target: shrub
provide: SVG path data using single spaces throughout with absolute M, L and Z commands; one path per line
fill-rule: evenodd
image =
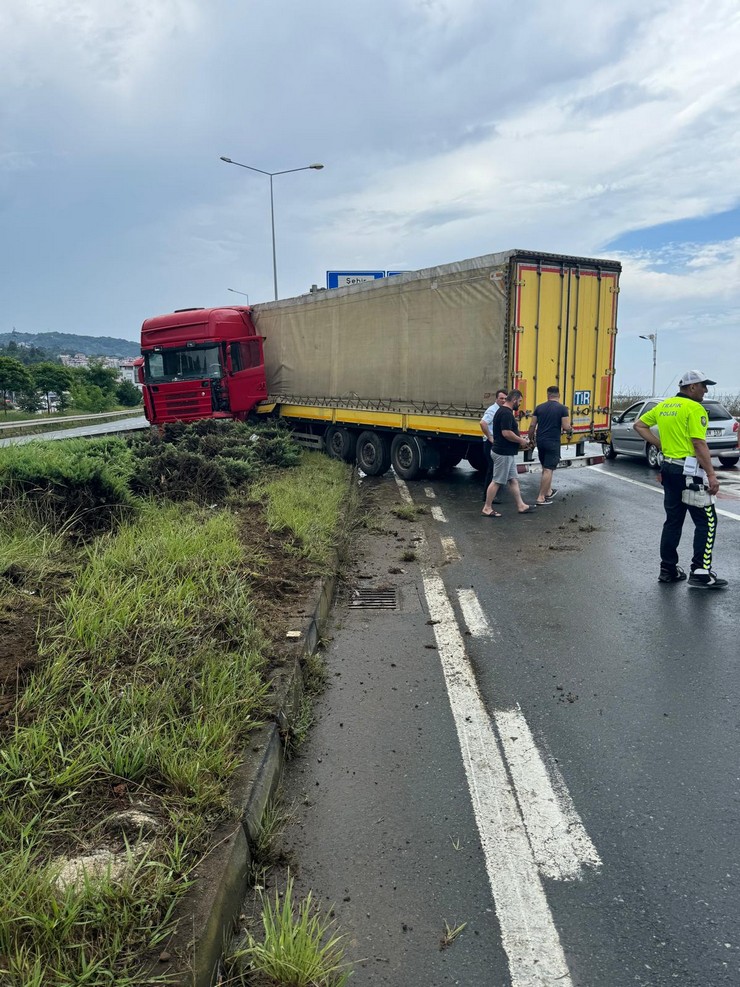
M 96 530 L 109 525 L 111 514 L 134 505 L 128 483 L 132 472 L 132 457 L 126 441 L 120 438 L 101 438 L 29 443 L 0 450 L 0 497 L 22 496 L 31 501 L 44 501 L 52 515 L 62 523 L 75 517 L 85 529 Z

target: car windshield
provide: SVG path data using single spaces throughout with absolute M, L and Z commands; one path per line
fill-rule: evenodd
M 707 411 L 707 417 L 709 421 L 721 421 L 732 420 L 733 416 L 726 407 L 725 407 L 718 402 L 708 401 L 703 403 Z
M 223 369 L 220 362 L 218 346 L 206 346 L 202 347 L 188 347 L 180 349 L 170 349 L 145 354 L 145 379 L 147 383 L 155 383 L 208 377 L 219 378 L 223 376 Z

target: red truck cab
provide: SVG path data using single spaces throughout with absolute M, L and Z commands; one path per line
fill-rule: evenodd
M 148 319 L 143 323 L 141 333 L 142 377 L 146 418 L 153 424 L 181 421 L 189 422 L 203 418 L 246 418 L 256 405 L 267 397 L 267 391 L 262 343 L 264 338 L 257 334 L 248 307 L 235 307 L 187 309 Z

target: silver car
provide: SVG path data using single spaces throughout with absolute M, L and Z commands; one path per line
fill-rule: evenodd
M 603 444 L 603 452 L 606 459 L 614 459 L 618 455 L 636 456 L 646 458 L 650 467 L 658 469 L 662 461 L 662 454 L 655 446 L 647 444 L 633 428 L 634 422 L 645 413 L 655 407 L 664 398 L 647 398 L 634 403 L 623 412 L 612 417 L 611 434 L 611 442 Z M 711 454 L 719 459 L 720 464 L 725 467 L 736 466 L 740 457 L 740 448 L 738 448 L 738 422 L 723 405 L 716 401 L 707 400 L 702 403 L 707 411 L 708 423 L 706 439 Z M 657 425 L 651 430 L 657 435 Z

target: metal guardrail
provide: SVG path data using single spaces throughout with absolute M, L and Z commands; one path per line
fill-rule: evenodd
M 34 419 L 0 423 L 0 432 L 20 428 L 36 427 L 49 424 L 59 427 L 68 422 L 78 422 L 91 421 L 123 416 L 139 417 L 143 412 L 143 406 L 132 410 L 107 412 L 75 416 L 61 416 L 55 419 L 51 417 L 38 418 Z

